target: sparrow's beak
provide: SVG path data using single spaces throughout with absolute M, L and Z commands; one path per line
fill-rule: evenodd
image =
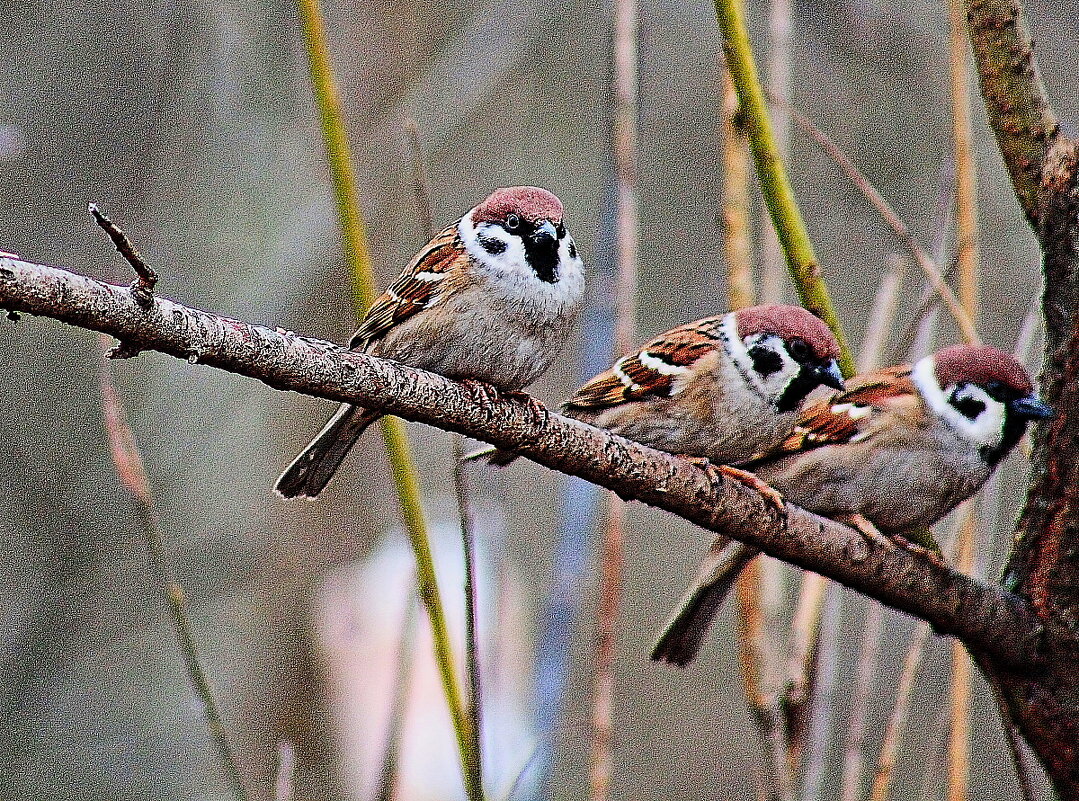
M 826 363 L 822 364 L 815 368 L 815 372 L 821 384 L 837 390 L 841 390 L 845 389 L 844 380 L 841 372 L 836 360 L 833 359 Z
M 1010 404 L 1010 411 L 1024 418 L 1033 419 L 1044 419 L 1050 417 L 1053 412 L 1052 408 L 1036 396 L 1030 395 L 1014 401 Z
M 557 231 L 553 223 L 549 221 L 545 221 L 532 233 L 532 240 L 538 244 L 553 244 L 558 240 Z

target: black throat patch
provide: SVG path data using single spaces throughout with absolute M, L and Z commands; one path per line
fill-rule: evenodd
M 533 238 L 530 231 L 524 235 L 523 240 L 526 258 L 529 265 L 541 281 L 552 284 L 556 283 L 559 278 L 558 270 L 559 264 L 559 240 L 546 237 L 538 239 Z
M 796 410 L 809 394 L 821 383 L 819 377 L 812 368 L 806 365 L 801 365 L 799 372 L 788 384 L 781 395 L 777 403 L 776 408 L 779 413 L 786 413 Z

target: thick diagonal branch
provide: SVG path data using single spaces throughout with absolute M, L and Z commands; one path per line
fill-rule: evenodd
M 1059 122 L 1047 99 L 1044 85 L 1033 51 L 1033 43 L 1020 0 L 964 0 L 967 14 L 968 26 L 978 71 L 981 91 L 989 119 L 1021 206 L 1031 224 L 1037 229 L 1042 215 L 1040 207 L 1042 174 L 1048 153 L 1059 133 Z
M 55 268 L 0 256 L 0 308 L 46 316 L 114 336 L 132 348 L 157 351 L 258 379 L 271 387 L 380 408 L 392 414 L 472 436 L 519 453 L 549 468 L 581 477 L 612 490 L 627 500 L 637 500 L 674 513 L 708 530 L 728 534 L 781 559 L 825 575 L 896 608 L 930 622 L 939 633 L 954 635 L 1006 665 L 1029 665 L 1039 660 L 1042 632 L 1026 603 L 1002 590 L 914 557 L 905 551 L 870 543 L 854 530 L 788 505 L 787 517 L 779 516 L 762 496 L 719 473 L 535 407 L 524 398 L 500 396 L 481 384 L 458 382 L 314 340 L 210 314 L 155 297 L 149 309 L 141 309 L 127 288 L 109 285 Z

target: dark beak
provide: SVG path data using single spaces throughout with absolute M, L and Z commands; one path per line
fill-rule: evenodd
M 531 237 L 534 242 L 539 245 L 545 245 L 549 247 L 555 244 L 558 238 L 555 226 L 550 221 L 546 221 L 536 228 Z
M 837 390 L 841 390 L 845 389 L 844 380 L 836 360 L 833 359 L 826 363 L 817 366 L 814 370 L 816 376 L 821 384 Z
M 1028 419 L 1044 419 L 1050 417 L 1053 412 L 1052 408 L 1034 395 L 1032 395 L 1013 401 L 1010 405 L 1010 411 L 1015 414 Z

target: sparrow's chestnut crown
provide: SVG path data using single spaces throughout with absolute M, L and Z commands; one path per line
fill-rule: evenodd
M 985 387 L 997 382 L 1014 391 L 1016 396 L 1027 396 L 1033 392 L 1033 385 L 1024 367 L 1009 354 L 991 346 L 954 345 L 937 351 L 934 357 L 936 378 L 941 388 L 960 383 L 970 383 Z
M 737 312 L 738 332 L 743 339 L 756 334 L 773 334 L 789 342 L 799 339 L 811 348 L 816 359 L 821 360 L 833 359 L 839 357 L 839 346 L 832 332 L 820 319 L 801 307 L 784 305 L 762 305 L 742 309 Z
M 543 188 L 526 186 L 497 189 L 475 208 L 472 214 L 472 221 L 478 225 L 484 222 L 496 222 L 505 223 L 515 216 L 518 218 L 517 227 L 522 219 L 534 224 L 550 221 L 557 224 L 561 222 L 563 214 L 563 205 L 555 195 Z

